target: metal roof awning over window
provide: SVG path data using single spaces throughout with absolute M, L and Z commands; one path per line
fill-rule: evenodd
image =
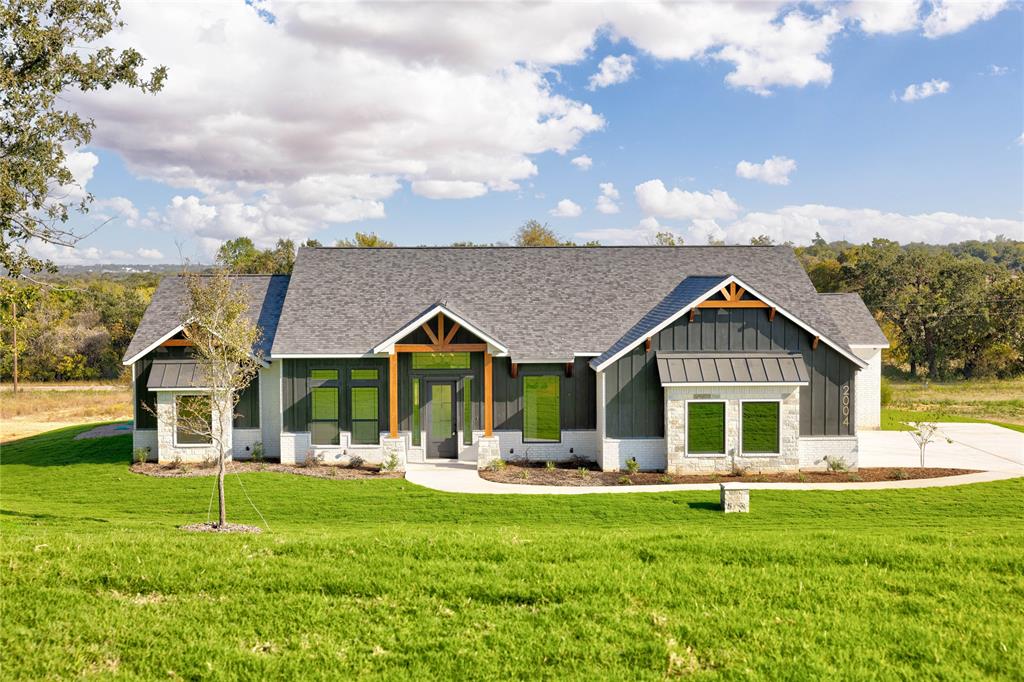
M 658 351 L 656 357 L 661 386 L 714 385 L 801 385 L 809 383 L 809 375 L 802 356 L 798 354 L 780 353 L 718 353 L 662 352 Z
M 201 369 L 195 360 L 183 359 L 158 359 L 153 362 L 147 382 L 147 389 L 151 391 L 183 389 L 198 389 L 205 388 Z

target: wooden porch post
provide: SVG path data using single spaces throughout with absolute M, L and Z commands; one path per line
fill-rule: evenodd
M 492 357 L 490 353 L 485 351 L 484 356 L 483 378 L 484 382 L 484 437 L 492 437 L 493 421 L 492 382 Z
M 397 352 L 392 352 L 389 356 L 389 429 L 391 438 L 397 438 L 398 432 L 398 356 Z

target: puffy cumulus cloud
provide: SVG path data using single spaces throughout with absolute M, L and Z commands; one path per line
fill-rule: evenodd
M 656 245 L 658 233 L 668 233 L 677 238 L 683 238 L 682 233 L 674 228 L 663 225 L 654 217 L 645 217 L 635 226 L 623 228 L 611 228 L 591 230 L 578 232 L 573 236 L 579 241 L 598 241 L 605 245 Z
M 645 214 L 661 218 L 678 219 L 708 218 L 715 219 L 731 219 L 739 212 L 739 207 L 726 191 L 715 189 L 708 193 L 686 191 L 678 188 L 668 190 L 660 179 L 654 179 L 636 186 L 634 191 L 638 205 Z
M 125 197 L 119 196 L 94 200 L 90 210 L 90 216 L 105 221 L 120 221 L 130 228 L 148 224 L 147 218 L 140 218 L 140 212 L 131 200 Z
M 978 22 L 992 18 L 1008 5 L 1007 0 L 974 0 L 967 2 L 960 0 L 931 0 L 932 9 L 923 22 L 923 34 L 930 38 L 940 37 L 961 31 Z
M 597 200 L 596 207 L 599 212 L 605 214 L 615 214 L 620 212 L 620 208 L 616 201 L 620 196 L 619 192 L 610 181 L 605 183 L 600 183 L 599 186 L 601 193 Z
M 774 156 L 761 163 L 752 163 L 744 160 L 738 163 L 736 169 L 736 175 L 742 178 L 760 181 L 768 184 L 779 185 L 789 185 L 789 175 L 797 168 L 797 162 L 785 156 Z
M 488 188 L 485 183 L 470 181 L 421 180 L 412 182 L 412 191 L 417 194 L 432 199 L 458 199 L 479 197 L 487 193 Z
M 165 259 L 163 253 L 157 249 L 141 247 L 133 251 L 115 249 L 107 251 L 93 246 L 85 246 L 80 244 L 74 247 L 57 245 L 45 242 L 35 241 L 29 245 L 29 250 L 34 256 L 47 259 L 59 265 L 73 265 L 126 264 L 145 262 L 157 262 Z
M 932 79 L 932 80 L 916 84 L 911 84 L 906 87 L 903 93 L 899 98 L 902 102 L 912 102 L 948 92 L 950 88 L 950 83 L 944 80 Z
M 914 29 L 919 23 L 919 14 L 921 6 L 920 0 L 889 0 L 882 2 L 875 0 L 854 0 L 841 8 L 841 13 L 845 16 L 857 21 L 864 32 L 871 34 L 889 34 L 902 32 Z
M 557 203 L 556 207 L 549 212 L 551 216 L 573 218 L 580 216 L 583 211 L 582 207 L 578 204 L 569 199 L 562 199 Z
M 600 63 L 597 72 L 589 77 L 588 89 L 592 91 L 628 81 L 635 72 L 635 60 L 633 56 L 628 54 L 624 54 L 617 56 L 607 55 Z
M 570 163 L 577 168 L 581 170 L 589 170 L 593 164 L 592 158 L 586 155 L 581 155 L 571 159 Z

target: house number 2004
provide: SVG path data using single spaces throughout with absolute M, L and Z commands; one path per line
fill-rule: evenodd
M 841 398 L 842 426 L 849 426 L 850 404 L 850 389 L 849 385 L 843 385 L 841 388 Z

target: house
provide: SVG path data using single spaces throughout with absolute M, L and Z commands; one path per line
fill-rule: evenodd
M 238 276 L 234 284 L 248 293 L 251 315 L 264 332 L 259 349 L 266 365 L 240 397 L 234 422 L 219 427 L 231 433 L 233 458 L 245 459 L 259 442 L 265 457 L 298 464 L 311 456 L 342 465 L 356 455 L 369 463 L 394 456 L 400 464 L 444 457 L 485 465 L 495 459 L 593 460 L 604 470 L 620 470 L 634 457 L 642 469 L 677 473 L 728 471 L 734 464 L 762 472 L 823 467 L 827 455 L 857 466 L 857 431 L 879 426 L 881 350 L 889 343 L 857 294 L 818 294 L 789 247 L 699 247 L 413 248 L 374 249 L 302 248 L 291 276 Z M 135 447 L 146 447 L 158 461 L 199 460 L 212 456 L 212 446 L 174 428 L 175 410 L 203 387 L 181 330 L 185 291 L 181 278 L 164 277 L 124 357 L 135 382 Z

